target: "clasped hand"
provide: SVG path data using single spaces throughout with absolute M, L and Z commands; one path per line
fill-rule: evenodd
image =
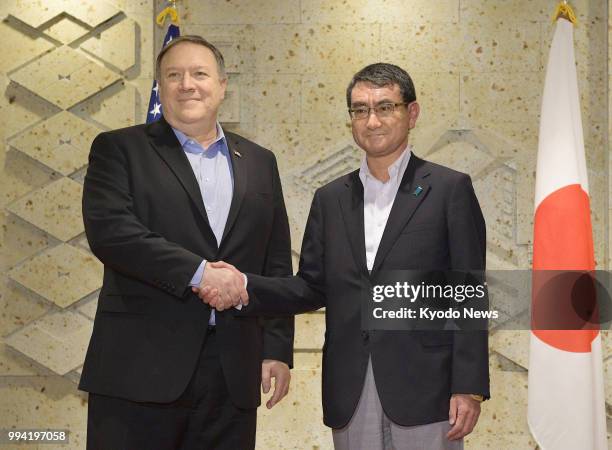
M 247 305 L 249 298 L 246 289 L 244 275 L 232 265 L 224 262 L 207 262 L 205 268 L 200 286 L 192 288 L 193 292 L 197 294 L 203 302 L 220 311 L 241 305 Z

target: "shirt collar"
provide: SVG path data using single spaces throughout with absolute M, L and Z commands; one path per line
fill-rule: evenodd
M 206 150 L 196 141 L 179 130 L 171 127 L 183 149 L 191 153 L 200 153 L 197 151 L 191 151 L 190 148 L 193 148 L 194 145 L 198 147 L 204 151 Z M 224 132 L 219 122 L 216 122 L 216 126 L 217 136 L 215 140 L 209 145 L 209 149 L 213 147 L 217 143 L 223 141 L 224 143 L 226 139 L 224 133 Z
M 402 153 L 393 164 L 389 165 L 388 172 L 390 178 L 388 182 L 398 183 L 403 175 L 408 164 L 412 150 L 412 145 L 407 145 L 407 146 Z M 369 178 L 380 181 L 372 175 L 368 166 L 366 156 L 363 156 L 359 172 L 359 177 L 363 184 L 365 185 L 367 179 Z

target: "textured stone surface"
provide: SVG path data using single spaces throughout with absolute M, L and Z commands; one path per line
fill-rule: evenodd
M 60 107 L 67 108 L 72 106 L 116 81 L 120 78 L 117 74 L 91 61 L 77 51 L 65 46 L 57 49 L 47 54 L 15 72 L 11 76 L 12 80 Z
M 265 406 L 258 409 L 257 449 L 272 449 L 277 450 L 294 449 L 298 450 L 309 449 L 331 450 L 333 448 L 330 429 L 323 425 L 322 418 L 320 380 L 321 372 L 317 370 L 306 370 L 294 369 L 292 373 L 291 388 L 289 394 L 271 410 L 267 410 Z
M 46 313 L 49 309 L 50 305 L 36 294 L 29 291 L 23 287 L 4 277 L 1 279 L 0 292 L 0 336 L 5 336 L 21 328 Z
M 47 40 L 41 37 L 36 37 L 23 33 L 19 24 L 14 21 L 6 20 L 0 23 L 0 33 L 3 37 L 3 56 L 0 60 L 0 72 L 4 73 L 19 66 L 32 59 L 54 48 L 53 44 Z
M 476 429 L 465 441 L 465 448 L 470 449 L 531 449 L 536 448 L 536 444 L 529 432 L 526 419 L 527 409 L 527 374 L 519 372 L 507 372 L 491 370 L 491 386 L 492 398 L 483 404 L 482 411 Z
M 500 353 L 500 354 L 526 369 L 528 368 L 530 330 L 509 331 L 503 330 L 502 331 L 498 331 L 491 335 L 489 344 L 490 350 Z
M 240 78 L 241 85 L 242 103 L 240 114 L 247 121 L 267 117 L 266 123 L 286 122 L 293 123 L 300 119 L 300 103 L 301 77 L 297 75 L 288 75 L 284 74 L 272 75 L 263 74 Z M 232 83 L 230 78 L 230 88 L 238 83 Z
M 89 32 L 89 29 L 76 22 L 72 19 L 68 17 L 62 17 L 59 21 L 55 22 L 50 26 L 44 30 L 44 33 L 65 44 L 69 44 Z
M 93 326 L 92 322 L 81 315 L 67 311 L 62 311 L 49 314 L 33 322 L 5 339 L 6 344 L 60 375 L 64 375 L 82 364 L 84 359 L 87 346 Z
M 434 2 L 426 0 L 412 0 L 409 5 L 399 0 L 382 0 L 375 2 L 364 0 L 355 0 L 348 2 L 331 2 L 323 0 L 303 0 L 301 4 L 302 10 L 302 18 L 304 22 L 360 23 L 364 22 L 368 23 L 377 22 L 383 23 L 406 22 L 455 22 L 458 18 L 459 0 L 439 0 Z
M 64 175 L 69 175 L 86 165 L 90 145 L 93 139 L 99 131 L 96 127 L 67 112 L 61 112 L 20 134 L 10 141 L 10 145 L 36 160 L 46 165 L 50 168 Z
M 87 415 L 86 395 L 76 390 L 74 384 L 58 376 L 46 376 L 44 377 L 7 377 L 0 386 L 0 394 L 3 400 L 0 404 L 0 428 L 5 429 L 13 428 L 22 429 L 30 428 L 61 429 L 70 431 L 68 446 L 54 446 L 45 445 L 44 448 L 62 449 L 85 449 L 85 435 Z M 19 445 L 16 450 L 24 448 L 41 448 L 41 446 L 29 447 Z
M 295 329 L 294 346 L 296 350 L 321 350 L 324 342 L 325 326 L 325 315 L 322 313 L 310 313 L 296 316 L 295 323 Z
M 115 129 L 133 125 L 141 122 L 140 117 L 137 117 L 137 110 L 139 103 L 145 103 L 144 110 L 148 105 L 148 98 L 139 97 L 136 88 L 130 83 L 123 81 L 113 85 L 89 98 L 72 109 L 70 111 L 86 120 L 92 120 L 109 129 Z M 96 134 L 102 131 L 90 125 L 92 129 L 92 133 L 83 148 L 85 157 L 88 155 L 91 143 Z M 150 92 L 151 86 L 148 87 Z
M 66 307 L 101 287 L 102 271 L 102 265 L 93 255 L 66 244 L 61 244 L 34 257 L 23 264 L 13 269 L 9 273 L 10 277 L 24 286 L 61 307 Z
M 3 91 L 3 96 L 0 96 L 0 112 L 4 120 L 0 124 L 0 131 L 4 138 L 8 139 L 19 132 L 34 124 L 51 116 L 60 111 L 57 107 L 14 82 L 5 76 L 0 76 L 0 80 Z
M 14 215 L 9 213 L 5 213 L 0 216 L 0 221 L 1 227 L 0 238 L 2 253 L 2 258 L 0 258 L 0 269 L 3 273 L 20 262 L 32 256 L 48 246 L 53 239 L 45 232 Z
M 78 0 L 56 0 L 52 2 L 41 0 L 12 0 L 7 8 L 11 15 L 36 28 L 64 12 L 93 27 L 116 15 L 119 11 L 111 4 L 103 0 L 99 0 L 91 3 Z
M 125 71 L 132 67 L 136 62 L 136 23 L 128 17 L 117 24 L 103 31 L 99 34 L 96 34 L 81 45 L 82 49 L 109 63 L 120 70 Z
M 185 0 L 182 5 L 182 14 L 186 22 L 202 24 L 226 24 L 257 23 L 295 23 L 299 22 L 300 13 L 298 0 L 288 0 L 280 2 L 271 2 L 264 0 L 217 0 L 202 2 L 195 0 Z
M 0 182 L 2 189 L 1 205 L 5 206 L 33 190 L 46 184 L 52 180 L 57 178 L 57 175 L 52 173 L 49 169 L 34 161 L 22 153 L 14 150 L 9 149 L 4 155 L 4 167 L 5 171 Z
M 63 241 L 67 241 L 83 232 L 83 220 L 81 210 L 82 186 L 69 178 L 62 178 L 42 188 L 34 191 L 8 206 L 9 211 Z

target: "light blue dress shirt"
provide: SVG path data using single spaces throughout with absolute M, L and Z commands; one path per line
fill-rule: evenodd
M 228 145 L 223 131 L 219 123 L 216 123 L 217 137 L 207 148 L 203 148 L 196 140 L 173 128 L 173 130 L 189 161 L 200 189 L 208 220 L 216 239 L 218 247 L 220 245 L 230 209 L 233 193 L 233 174 Z M 200 286 L 207 260 L 203 260 L 191 280 L 190 286 Z M 215 325 L 215 311 L 212 309 L 209 325 Z

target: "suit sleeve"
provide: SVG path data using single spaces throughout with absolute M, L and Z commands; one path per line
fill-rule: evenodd
M 469 176 L 464 175 L 458 179 L 453 188 L 448 207 L 448 228 L 451 266 L 451 270 L 484 272 L 486 257 L 486 230 L 484 218 Z M 451 393 L 481 394 L 489 399 L 488 336 L 487 330 L 459 331 L 454 332 L 453 359 Z
M 319 191 L 314 196 L 304 234 L 300 258 L 299 270 L 296 276 L 285 278 L 271 278 L 248 274 L 248 285 L 249 295 L 251 300 L 247 309 L 257 314 L 297 314 L 316 310 L 325 306 L 324 288 L 325 284 L 324 239 L 324 218 Z
M 85 177 L 82 204 L 85 229 L 90 248 L 103 264 L 118 272 L 153 286 L 177 297 L 183 296 L 193 275 L 203 258 L 170 241 L 159 234 L 149 229 L 139 220 L 134 211 L 134 197 L 131 190 L 130 169 L 124 147 L 115 142 L 112 135 L 103 132 L 93 141 L 89 159 L 89 166 Z
M 273 162 L 273 185 L 274 213 L 273 223 L 264 264 L 263 276 L 270 277 L 289 277 L 293 274 L 291 254 L 291 244 L 289 224 L 283 196 L 282 187 L 276 161 L 274 157 Z M 285 316 L 283 317 L 265 317 L 264 324 L 263 358 L 282 361 L 293 367 L 294 316 Z

